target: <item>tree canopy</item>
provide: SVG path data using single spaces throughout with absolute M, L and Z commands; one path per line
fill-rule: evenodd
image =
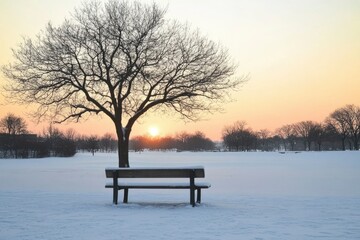
M 227 50 L 187 26 L 176 21 L 165 19 L 165 10 L 155 4 L 148 5 L 136 2 L 110 0 L 104 3 L 98 1 L 84 2 L 81 8 L 76 9 L 71 18 L 66 20 L 59 26 L 54 26 L 50 23 L 35 39 L 26 38 L 14 51 L 15 61 L 4 67 L 3 71 L 10 80 L 7 90 L 16 95 L 18 102 L 35 103 L 38 107 L 37 116 L 41 118 L 49 116 L 56 122 L 79 119 L 90 114 L 104 114 L 113 121 L 119 141 L 119 166 L 128 166 L 128 141 L 134 123 L 149 110 L 172 109 L 184 118 L 197 119 L 198 113 L 219 107 L 228 90 L 236 88 L 244 80 L 240 78 L 232 78 L 236 68 L 229 56 Z

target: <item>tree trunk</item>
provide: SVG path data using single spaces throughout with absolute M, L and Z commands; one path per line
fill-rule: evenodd
M 118 141 L 118 151 L 119 167 L 129 167 L 129 139 L 126 138 L 124 139 L 119 138 Z
M 359 136 L 356 134 L 354 134 L 354 138 L 353 136 L 354 140 L 353 141 L 354 143 L 354 150 L 359 150 Z
M 122 128 L 121 124 L 116 124 L 115 122 L 116 127 L 118 148 L 118 159 L 119 167 L 129 167 L 129 141 L 130 131 L 126 131 L 128 130 Z
M 345 139 L 345 138 L 343 138 L 341 139 L 342 143 L 342 148 L 344 152 L 346 150 Z
M 307 151 L 307 142 L 306 141 L 302 142 L 304 143 L 304 151 Z
M 291 151 L 294 151 L 295 147 L 295 144 L 293 140 L 291 140 Z
M 311 143 L 313 142 L 309 141 L 308 140 L 308 145 L 307 143 L 308 147 L 307 151 L 311 151 Z
M 283 141 L 284 147 L 284 151 L 288 151 L 287 150 L 286 144 L 287 146 L 285 139 Z

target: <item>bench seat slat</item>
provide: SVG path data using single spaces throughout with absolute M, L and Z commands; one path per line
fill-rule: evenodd
M 118 178 L 189 178 L 193 173 L 195 178 L 205 178 L 204 168 L 200 167 L 195 167 L 193 168 L 109 168 L 105 169 L 107 178 L 112 178 L 114 173 L 116 172 Z
M 121 182 L 123 183 L 118 183 L 118 188 L 120 189 L 127 188 L 131 188 L 156 189 L 189 189 L 191 184 L 187 183 L 150 183 L 130 182 Z M 206 183 L 199 182 L 201 183 L 195 183 L 195 188 L 210 188 L 212 184 Z M 108 183 L 104 186 L 107 188 L 113 188 L 113 183 Z

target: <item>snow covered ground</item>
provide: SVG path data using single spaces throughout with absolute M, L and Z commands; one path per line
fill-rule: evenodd
M 129 204 L 112 205 L 112 191 L 104 188 L 106 180 L 104 171 L 105 167 L 117 167 L 116 154 L 78 154 L 73 158 L 17 159 L 0 159 L 0 240 L 25 239 L 142 239 L 146 240 L 175 239 L 334 239 L 360 239 L 360 152 L 334 152 L 270 153 L 206 153 L 146 152 L 130 154 L 132 167 L 174 166 L 205 166 L 206 180 L 212 184 L 211 188 L 203 191 L 203 203 L 193 209 L 188 203 L 189 195 L 188 190 L 134 190 L 129 192 Z

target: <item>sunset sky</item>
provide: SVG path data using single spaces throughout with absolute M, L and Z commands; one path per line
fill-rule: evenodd
M 293 123 L 305 120 L 322 121 L 334 110 L 347 104 L 360 105 L 360 0 L 354 0 L 216 0 L 148 0 L 169 8 L 166 17 L 188 23 L 204 35 L 228 48 L 230 55 L 238 65 L 237 76 L 249 75 L 249 81 L 242 86 L 241 90 L 232 96 L 233 101 L 224 105 L 224 112 L 204 115 L 202 121 L 187 123 L 170 114 L 166 115 L 154 114 L 145 116 L 134 128 L 131 136 L 147 134 L 150 128 L 158 128 L 161 136 L 183 131 L 192 132 L 199 130 L 214 140 L 220 140 L 223 127 L 238 121 L 246 121 L 252 129 L 257 130 L 266 128 L 272 131 L 285 124 Z M 0 66 L 12 61 L 11 48 L 15 48 L 21 41 L 23 36 L 34 36 L 40 32 L 49 21 L 56 25 L 61 23 L 83 1 L 79 0 L 0 0 Z M 112 122 L 96 117 L 75 125 L 66 123 L 61 129 L 72 128 L 83 134 L 102 134 L 115 131 Z M 35 124 L 24 114 L 31 109 L 9 104 L 0 95 L 0 118 L 11 112 L 26 119 L 30 130 L 39 134 L 47 123 Z M 0 75 L 0 87 L 4 86 L 4 76 Z

